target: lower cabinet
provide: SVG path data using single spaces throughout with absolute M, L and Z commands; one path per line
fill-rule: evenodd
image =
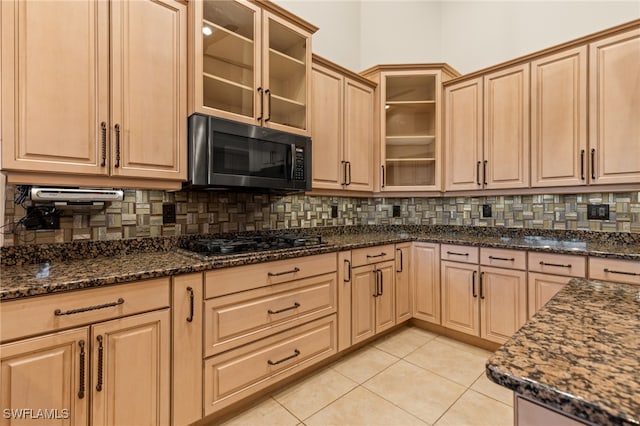
M 507 250 L 481 249 L 479 258 L 482 265 L 478 265 L 474 262 L 457 262 L 446 260 L 441 261 L 442 309 L 442 325 L 451 329 L 476 336 L 498 343 L 505 343 L 527 320 L 527 290 L 526 271 L 507 268 L 513 262 L 526 266 L 525 252 Z M 478 260 L 477 248 L 458 246 L 443 246 L 443 252 L 466 259 Z M 505 267 L 487 266 L 498 262 L 506 262 Z
M 412 316 L 421 320 L 437 324 L 441 324 L 441 301 L 440 270 L 440 245 L 436 243 L 413 242 L 411 266 L 413 276 L 412 285 Z
M 396 264 L 395 275 L 395 323 L 398 324 L 402 322 L 407 321 L 412 317 L 412 286 L 414 277 L 413 272 L 413 259 L 412 243 L 406 243 L 396 244 L 396 255 L 395 260 Z
M 582 426 L 587 424 L 564 414 L 544 405 L 531 401 L 516 394 L 514 408 L 514 424 L 517 426 L 544 426 L 548 425 L 561 426 Z
M 78 328 L 0 345 L 2 385 L 0 403 L 3 409 L 33 409 L 34 417 L 38 409 L 49 409 L 47 420 L 59 419 L 60 424 L 122 425 L 127 424 L 165 425 L 169 423 L 170 371 L 170 319 L 169 308 L 112 320 Z M 28 417 L 19 424 L 41 424 L 42 419 Z M 11 420 L 3 417 L 0 424 L 14 424 Z M 122 296 L 126 302 L 126 293 Z

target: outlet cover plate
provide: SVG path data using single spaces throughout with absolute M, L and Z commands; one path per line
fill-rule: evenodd
M 176 223 L 176 205 L 171 203 L 166 203 L 168 204 L 163 204 L 163 224 L 171 224 Z
M 331 208 L 331 218 L 337 218 L 338 216 L 338 206 L 336 205 L 332 205 Z
M 588 220 L 609 220 L 609 205 L 605 204 L 587 204 L 587 216 Z
M 485 204 L 483 205 L 482 206 L 482 217 L 484 218 L 488 218 L 492 217 L 492 210 L 491 205 Z
M 392 213 L 392 217 L 400 217 L 401 213 L 401 209 L 399 205 L 393 205 Z

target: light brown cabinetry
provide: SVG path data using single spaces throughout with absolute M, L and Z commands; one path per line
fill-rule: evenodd
M 11 332 L 1 338 L 6 341 L 0 347 L 0 358 L 2 375 L 2 406 L 9 409 L 36 408 L 69 409 L 70 422 L 76 424 L 115 425 L 128 423 L 161 425 L 169 423 L 170 397 L 170 325 L 168 280 L 159 279 L 128 285 L 118 286 L 119 300 L 104 299 L 104 288 L 73 294 L 75 310 L 69 309 L 61 295 L 44 297 L 38 301 L 48 305 L 47 313 L 36 319 L 36 326 L 29 326 L 30 317 L 25 317 L 22 308 L 28 299 L 3 303 L 2 318 L 3 328 Z M 129 294 L 128 290 L 134 290 L 139 285 L 144 286 L 149 296 L 162 295 L 149 305 L 151 312 L 121 317 L 130 302 L 135 306 L 141 303 L 136 292 Z M 46 333 L 40 336 L 24 338 L 36 329 Z M 10 331 L 20 329 L 20 324 L 28 324 L 22 335 Z M 61 323 L 74 328 L 63 331 L 56 331 Z M 91 318 L 97 316 L 109 320 L 93 323 Z M 47 329 L 39 328 L 46 323 L 55 325 Z M 10 339 L 21 339 L 6 343 Z
M 525 323 L 527 318 L 527 294 L 526 271 L 513 269 L 513 267 L 526 268 L 526 253 L 520 251 L 478 248 L 461 246 L 442 245 L 442 259 L 458 256 L 457 261 L 443 260 L 441 264 L 442 272 L 442 325 L 457 331 L 478 336 L 497 343 L 503 343 Z M 476 263 L 480 258 L 481 267 Z M 501 267 L 488 266 L 489 264 Z
M 375 191 L 441 191 L 441 83 L 457 75 L 456 71 L 444 64 L 425 64 L 423 65 L 379 65 L 361 73 L 379 84 L 376 97 L 379 134 L 379 146 L 378 153 L 379 163 Z
M 568 283 L 571 278 L 582 278 L 586 277 L 586 267 L 587 261 L 586 257 L 548 253 L 530 252 L 528 254 L 529 266 L 528 271 L 528 317 L 530 318 L 540 309 L 559 291 Z
M 395 264 L 394 260 L 395 250 L 394 244 L 375 247 L 352 250 L 352 311 L 351 320 L 352 334 L 351 343 L 355 344 L 365 340 L 374 335 L 392 327 L 395 323 Z
M 61 3 L 2 1 L 2 85 L 6 90 L 2 90 L 2 169 L 8 172 L 9 182 L 78 185 L 76 175 L 86 175 L 86 185 L 179 188 L 186 175 L 186 111 L 187 9 L 185 4 L 176 0 L 95 2 L 83 1 Z M 62 54 L 52 46 L 64 46 Z M 123 178 L 115 180 L 106 176 Z
M 529 186 L 529 63 L 486 74 L 479 78 L 455 83 L 445 88 L 445 182 L 445 190 L 451 191 L 462 190 L 523 188 Z
M 589 278 L 631 284 L 640 285 L 640 262 L 629 260 L 614 259 L 591 257 L 589 259 Z
M 373 191 L 373 163 L 374 141 L 373 133 L 374 101 L 374 92 L 375 84 L 322 58 L 314 56 L 312 72 L 312 105 L 311 112 L 313 151 L 313 189 L 321 189 L 367 191 Z
M 640 116 L 640 78 L 640 29 L 636 28 L 629 31 L 593 42 L 589 46 L 589 86 L 590 108 L 589 112 L 590 176 L 591 183 L 603 184 L 632 183 L 640 183 L 640 121 L 636 118 Z
M 544 425 L 567 426 L 582 426 L 587 424 L 572 418 L 551 408 L 531 401 L 516 394 L 514 408 L 514 424 L 517 426 L 540 426 Z
M 312 364 L 336 353 L 338 349 L 337 299 L 338 291 L 335 253 L 325 254 L 210 271 L 205 273 L 205 296 L 203 317 L 203 352 L 199 352 L 204 370 L 204 416 L 209 415 Z
M 587 70 L 587 46 L 582 46 L 531 61 L 531 186 L 537 187 L 581 185 L 587 183 Z
M 395 260 L 396 264 L 395 275 L 395 323 L 397 324 L 409 320 L 412 316 L 413 282 L 415 277 L 412 273 L 414 267 L 413 256 L 412 243 L 396 244 L 395 250 L 396 250 Z
M 440 294 L 441 290 L 440 281 L 440 245 L 436 243 L 432 243 L 414 242 L 412 248 L 411 267 L 413 276 L 412 281 L 412 317 L 437 324 L 441 323 Z
M 342 351 L 351 346 L 351 328 L 352 280 L 351 251 L 338 252 L 337 264 L 338 268 L 338 313 L 337 317 L 338 323 L 338 352 Z
M 191 112 L 198 112 L 305 135 L 309 134 L 308 120 L 309 116 L 311 61 L 311 35 L 318 29 L 307 22 L 293 16 L 274 4 L 262 2 L 204 0 L 194 4 L 191 11 L 193 28 L 193 81 L 191 85 Z

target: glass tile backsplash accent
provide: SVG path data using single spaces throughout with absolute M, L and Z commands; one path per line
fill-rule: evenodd
M 4 223 L 5 245 L 50 243 L 83 240 L 110 240 L 127 238 L 313 227 L 324 226 L 363 225 L 463 225 L 499 227 L 617 232 L 640 232 L 640 192 L 579 194 L 575 195 L 521 195 L 473 197 L 415 198 L 361 198 L 297 195 L 282 196 L 267 194 L 227 192 L 168 192 L 148 190 L 125 190 L 124 201 L 111 203 L 102 211 L 90 213 L 66 213 L 60 219 L 60 229 L 51 231 L 26 231 L 22 226 L 12 226 L 25 215 L 24 207 L 14 204 L 16 191 L 14 186 L 7 186 Z M 587 220 L 587 207 L 589 203 L 610 205 L 610 220 Z M 163 203 L 176 204 L 176 223 L 163 223 Z M 485 203 L 491 206 L 492 218 L 482 218 L 482 207 Z M 331 208 L 334 204 L 338 209 L 338 218 L 331 218 Z M 393 205 L 400 206 L 400 217 L 393 217 Z

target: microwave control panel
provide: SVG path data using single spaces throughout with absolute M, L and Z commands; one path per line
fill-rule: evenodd
M 305 180 L 305 176 L 304 163 L 305 157 L 304 148 L 296 146 L 295 159 L 296 159 L 295 163 L 294 174 L 294 180 Z

